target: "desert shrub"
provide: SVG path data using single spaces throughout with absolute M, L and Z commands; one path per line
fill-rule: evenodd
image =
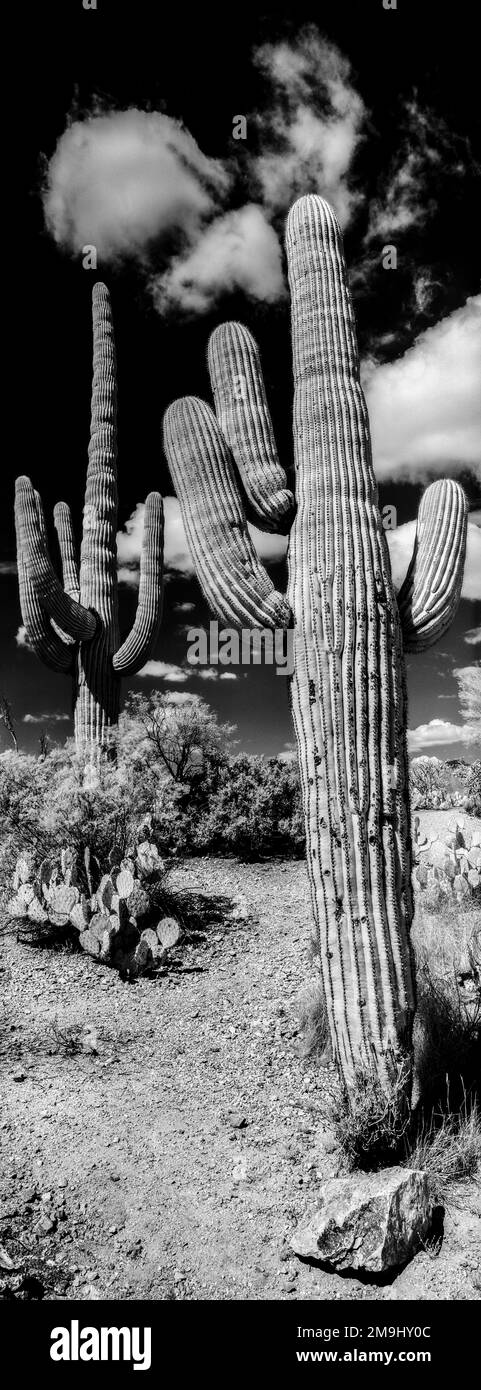
M 25 849 L 35 849 L 41 846 L 42 833 L 39 828 L 48 789 L 49 779 L 42 761 L 31 755 L 8 750 L 0 755 L 0 822 L 2 829 L 0 843 L 0 874 L 3 882 L 12 876 L 17 856 Z
M 300 783 L 296 766 L 276 758 L 267 759 L 243 754 L 233 758 L 221 771 L 204 817 L 199 821 L 197 847 L 235 854 L 247 859 L 281 854 L 299 856 L 304 852 L 304 828 L 300 796 Z
M 114 851 L 118 859 L 123 857 L 135 827 L 148 808 L 132 774 L 124 763 L 116 764 L 106 757 L 100 763 L 97 775 L 93 781 L 86 780 L 84 763 L 71 741 L 63 747 L 53 749 L 46 758 L 36 758 L 26 754 L 4 754 L 0 759 L 0 815 L 2 819 L 2 873 L 8 872 L 21 852 L 45 857 L 65 843 L 80 854 L 87 846 L 104 871 L 109 854 Z
M 410 765 L 410 778 L 411 798 L 413 809 L 449 809 L 453 808 L 468 809 L 470 767 L 460 760 L 448 762 L 433 756 L 420 756 L 412 759 Z
M 481 817 L 481 761 L 477 761 L 471 765 L 466 786 L 466 798 L 467 796 L 466 808 L 471 815 Z

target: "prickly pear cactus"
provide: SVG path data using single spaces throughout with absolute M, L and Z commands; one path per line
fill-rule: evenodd
M 88 894 L 81 892 L 75 880 L 77 871 L 76 856 L 70 848 L 62 849 L 58 858 L 45 859 L 36 873 L 31 857 L 21 856 L 17 863 L 14 876 L 14 896 L 7 905 L 10 916 L 20 922 L 51 925 L 59 929 L 74 928 L 81 948 L 94 958 L 119 970 L 124 977 L 133 978 L 157 965 L 177 943 L 182 933 L 176 918 L 163 918 L 159 921 L 155 902 L 164 872 L 164 864 L 154 843 L 143 840 L 134 852 L 102 876 L 96 890 Z M 87 885 L 91 889 L 92 858 L 84 853 L 82 861 Z
M 422 837 L 418 829 L 414 850 L 414 864 L 413 883 L 423 905 L 429 912 L 439 912 L 445 906 L 451 904 L 467 907 L 475 900 L 481 900 L 481 834 L 477 832 L 470 833 L 466 828 L 463 817 L 445 831 L 442 837 Z

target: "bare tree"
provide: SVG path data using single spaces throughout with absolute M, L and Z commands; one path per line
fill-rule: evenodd
M 49 748 L 49 736 L 46 730 L 44 728 L 39 735 L 40 757 L 44 758 L 47 756 Z
M 191 696 L 179 705 L 170 697 L 153 690 L 149 695 L 130 693 L 126 704 L 126 711 L 129 717 L 128 724 L 124 725 L 124 754 L 131 745 L 133 757 L 138 761 L 142 759 L 142 747 L 157 759 L 174 782 L 179 783 L 190 780 L 193 774 L 200 771 L 205 763 L 224 758 L 235 727 L 230 725 L 219 725 L 215 714 L 199 696 Z
M 455 669 L 454 673 L 458 683 L 458 697 L 463 718 L 468 726 L 470 735 L 470 741 L 481 740 L 481 663 L 461 668 Z
M 18 752 L 18 742 L 15 730 L 11 703 L 4 693 L 0 693 L 0 722 L 3 722 L 7 731 L 11 737 L 14 745 L 15 751 Z

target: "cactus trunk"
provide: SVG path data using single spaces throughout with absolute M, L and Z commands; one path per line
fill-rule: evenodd
M 287 233 L 293 320 L 294 368 L 294 433 L 297 510 L 290 541 L 288 594 L 295 622 L 292 704 L 299 751 L 307 838 L 307 860 L 333 1051 L 345 1076 L 373 1063 L 383 1076 L 398 1067 L 399 1053 L 410 1050 L 414 995 L 409 934 L 412 916 L 411 864 L 405 692 L 401 633 L 371 459 L 368 418 L 360 381 L 354 323 L 342 261 L 339 231 L 333 214 L 326 210 L 321 221 L 311 199 L 303 199 L 291 213 Z
M 108 294 L 101 284 L 94 292 L 94 340 L 91 427 L 83 522 L 83 534 L 80 562 L 80 602 L 100 616 L 99 631 L 90 643 L 80 643 L 77 658 L 75 709 L 75 733 L 78 744 L 103 747 L 118 719 L 120 697 L 120 680 L 113 668 L 112 659 L 119 645 L 116 542 L 118 501 L 117 478 L 117 404 L 115 343 Z

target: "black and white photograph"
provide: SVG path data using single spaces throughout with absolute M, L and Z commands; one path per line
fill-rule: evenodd
M 13 304 L 4 413 L 16 422 L 0 480 L 0 964 L 1 1030 L 0 1293 L 6 1325 L 12 1305 L 50 1304 L 50 1364 L 114 1360 L 151 1370 L 147 1327 L 129 1327 L 129 1303 L 162 1330 L 167 1304 L 277 1305 L 280 1340 L 286 1303 L 296 1310 L 287 1354 L 293 1361 L 430 1361 L 426 1304 L 478 1302 L 481 1294 L 481 142 L 476 9 L 397 0 L 218 7 L 45 1 L 22 9 L 6 60 L 15 75 L 15 205 L 2 277 Z M 354 1349 L 358 1313 L 374 1324 Z

